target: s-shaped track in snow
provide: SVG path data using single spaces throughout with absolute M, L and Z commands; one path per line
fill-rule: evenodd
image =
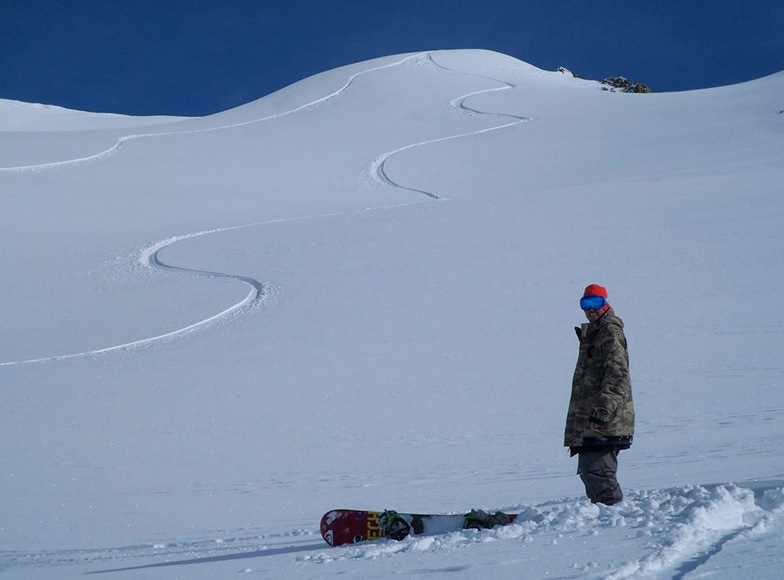
M 450 106 L 463 111 L 483 115 L 501 116 L 513 119 L 511 122 L 488 128 L 433 139 L 407 145 L 385 153 L 378 157 L 371 165 L 371 174 L 377 182 L 403 190 L 421 194 L 435 200 L 445 200 L 449 199 L 436 193 L 407 186 L 393 180 L 389 175 L 386 169 L 386 162 L 395 155 L 414 148 L 491 132 L 519 125 L 528 122 L 532 118 L 512 114 L 483 111 L 467 106 L 464 102 L 471 97 L 481 94 L 513 89 L 517 86 L 507 81 L 455 70 L 440 64 L 434 59 L 432 53 L 426 53 L 427 60 L 440 69 L 451 73 L 464 74 L 491 81 L 500 83 L 504 86 L 472 92 L 450 101 Z
M 12 172 L 46 170 L 77 164 L 99 161 L 118 152 L 123 144 L 131 140 L 163 136 L 196 134 L 240 127 L 286 116 L 309 108 L 334 98 L 346 91 L 359 76 L 400 65 L 424 56 L 435 66 L 449 72 L 474 76 L 503 84 L 504 86 L 472 92 L 449 102 L 451 106 L 464 111 L 485 115 L 495 115 L 513 119 L 512 121 L 498 126 L 438 138 L 410 144 L 385 153 L 371 163 L 370 173 L 377 182 L 402 190 L 418 193 L 435 200 L 447 200 L 439 194 L 407 186 L 392 179 L 387 172 L 386 163 L 393 156 L 404 151 L 423 146 L 500 130 L 527 122 L 530 118 L 506 114 L 481 111 L 467 106 L 465 102 L 469 97 L 479 94 L 515 88 L 513 84 L 505 81 L 450 69 L 437 63 L 430 52 L 411 55 L 393 63 L 371 68 L 351 75 L 342 87 L 330 94 L 285 112 L 253 120 L 217 127 L 185 131 L 128 135 L 120 138 L 112 147 L 98 153 L 81 158 L 28 166 L 0 168 L 0 172 Z M 0 362 L 0 367 L 14 365 L 60 361 L 131 349 L 170 339 L 203 327 L 242 309 L 262 302 L 266 296 L 265 286 L 256 279 L 244 276 L 186 268 L 164 263 L 159 256 L 161 250 L 177 242 L 211 234 L 281 222 L 335 216 L 345 212 L 334 213 L 269 220 L 209 230 L 172 237 L 155 243 L 141 251 L 140 260 L 146 267 L 204 277 L 237 280 L 249 286 L 249 293 L 240 301 L 214 315 L 181 328 L 159 335 L 108 347 L 81 352 L 15 361 Z M 385 207 L 369 209 L 389 209 Z

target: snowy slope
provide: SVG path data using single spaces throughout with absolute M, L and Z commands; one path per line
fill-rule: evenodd
M 429 577 L 445 571 L 466 579 L 508 573 L 518 577 L 775 577 L 783 564 L 784 456 L 781 445 L 784 318 L 777 300 L 783 283 L 784 73 L 732 87 L 673 94 L 627 95 L 487 51 L 441 51 L 388 57 L 323 73 L 237 109 L 198 119 L 112 117 L 0 102 L 0 325 L 1 446 L 0 577 L 67 578 L 93 571 L 130 578 L 294 577 Z M 621 456 L 620 478 L 628 500 L 611 508 L 591 506 L 582 496 L 574 462 L 560 445 L 576 349 L 572 326 L 582 321 L 576 299 L 590 281 L 607 285 L 611 302 L 627 325 L 638 426 L 635 445 Z M 520 510 L 530 516 L 508 528 L 329 549 L 316 531 L 321 513 L 340 506 L 460 513 L 472 507 Z

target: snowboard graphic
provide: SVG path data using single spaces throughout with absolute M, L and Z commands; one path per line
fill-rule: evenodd
M 477 509 L 463 515 L 397 513 L 393 511 L 370 511 L 346 509 L 329 510 L 321 519 L 320 526 L 321 535 L 329 545 L 334 546 L 384 538 L 400 540 L 409 535 L 437 535 L 470 528 L 491 528 L 497 525 L 505 525 L 514 521 L 517 515 L 498 512 L 492 515 Z

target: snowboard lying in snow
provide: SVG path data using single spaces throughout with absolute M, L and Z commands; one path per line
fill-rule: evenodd
M 346 544 L 385 538 L 400 540 L 410 535 L 437 535 L 465 529 L 485 529 L 508 524 L 514 521 L 518 514 L 508 514 L 501 512 L 489 514 L 481 510 L 475 510 L 463 515 L 399 513 L 391 510 L 379 511 L 369 511 L 345 509 L 338 509 L 327 512 L 322 518 L 320 524 L 320 532 L 325 541 L 332 546 L 338 546 Z

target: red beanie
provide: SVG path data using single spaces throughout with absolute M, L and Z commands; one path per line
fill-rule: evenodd
M 597 284 L 590 284 L 585 288 L 584 292 L 583 297 L 592 296 L 600 296 L 606 299 L 608 298 L 607 290 L 603 287 Z

